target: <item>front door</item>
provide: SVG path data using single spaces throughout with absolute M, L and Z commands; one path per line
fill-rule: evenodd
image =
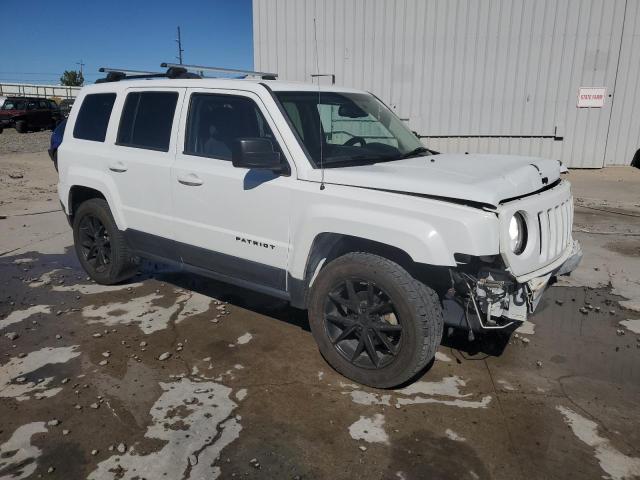
M 285 159 L 282 139 L 258 96 L 249 92 L 212 89 L 192 89 L 187 100 L 188 112 L 182 117 L 175 164 L 172 170 L 173 213 L 178 253 L 184 263 L 212 271 L 231 280 L 238 280 L 273 290 L 284 291 L 286 287 L 286 269 L 289 246 L 290 190 L 294 177 L 262 170 L 237 168 L 232 165 L 231 156 L 236 138 L 265 138 L 271 141 L 275 150 Z

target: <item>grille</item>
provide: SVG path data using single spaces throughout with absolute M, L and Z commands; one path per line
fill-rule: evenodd
M 545 262 L 552 260 L 559 256 L 567 247 L 571 240 L 571 230 L 573 222 L 573 201 L 571 197 L 570 198 L 556 206 L 538 212 L 539 231 L 540 261 Z

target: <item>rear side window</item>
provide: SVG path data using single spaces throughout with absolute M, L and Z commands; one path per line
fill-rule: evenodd
M 100 142 L 104 142 L 111 112 L 116 98 L 116 93 L 105 93 L 101 94 L 93 94 L 87 95 L 84 99 L 75 122 L 73 134 L 74 138 Z
M 169 148 L 172 125 L 178 96 L 178 92 L 164 92 L 150 91 L 128 93 L 125 103 L 118 132 L 117 141 L 118 145 L 162 151 L 167 152 Z

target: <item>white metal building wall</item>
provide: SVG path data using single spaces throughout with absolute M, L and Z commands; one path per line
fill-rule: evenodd
M 640 147 L 640 1 L 634 0 L 628 0 L 626 10 L 619 64 L 615 87 L 615 96 L 613 100 L 611 119 L 607 141 L 605 165 L 628 165 L 636 152 Z
M 278 72 L 282 79 L 310 81 L 312 73 L 335 73 L 337 84 L 366 89 L 379 96 L 436 150 L 528 154 L 560 159 L 571 167 L 603 167 L 606 155 L 607 164 L 630 164 L 629 153 L 640 147 L 638 122 L 629 124 L 634 106 L 613 92 L 624 85 L 625 96 L 634 95 L 638 88 L 639 40 L 632 32 L 640 31 L 638 0 L 253 0 L 255 69 Z M 576 108 L 578 87 L 606 87 L 608 95 L 602 108 Z M 615 150 L 607 147 L 607 137 L 616 134 Z M 615 83 L 617 70 L 624 71 L 627 81 Z M 316 24 L 318 55 L 316 67 L 314 19 Z M 614 98 L 614 121 L 610 123 Z

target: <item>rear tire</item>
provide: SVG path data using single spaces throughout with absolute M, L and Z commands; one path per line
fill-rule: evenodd
M 105 285 L 112 285 L 123 281 L 133 276 L 136 268 L 136 264 L 129 251 L 122 232 L 118 229 L 110 210 L 107 201 L 101 198 L 94 198 L 81 203 L 74 215 L 73 224 L 74 244 L 76 252 L 82 266 L 92 280 Z
M 18 133 L 27 133 L 28 131 L 28 126 L 26 121 L 24 120 L 19 120 L 15 122 L 15 128 Z
M 359 383 L 378 388 L 390 388 L 395 387 L 415 377 L 434 357 L 443 333 L 443 319 L 440 301 L 437 295 L 432 289 L 415 279 L 403 268 L 391 260 L 370 253 L 349 253 L 333 261 L 320 271 L 311 290 L 309 309 L 309 319 L 312 332 L 322 354 L 329 364 L 341 374 Z

